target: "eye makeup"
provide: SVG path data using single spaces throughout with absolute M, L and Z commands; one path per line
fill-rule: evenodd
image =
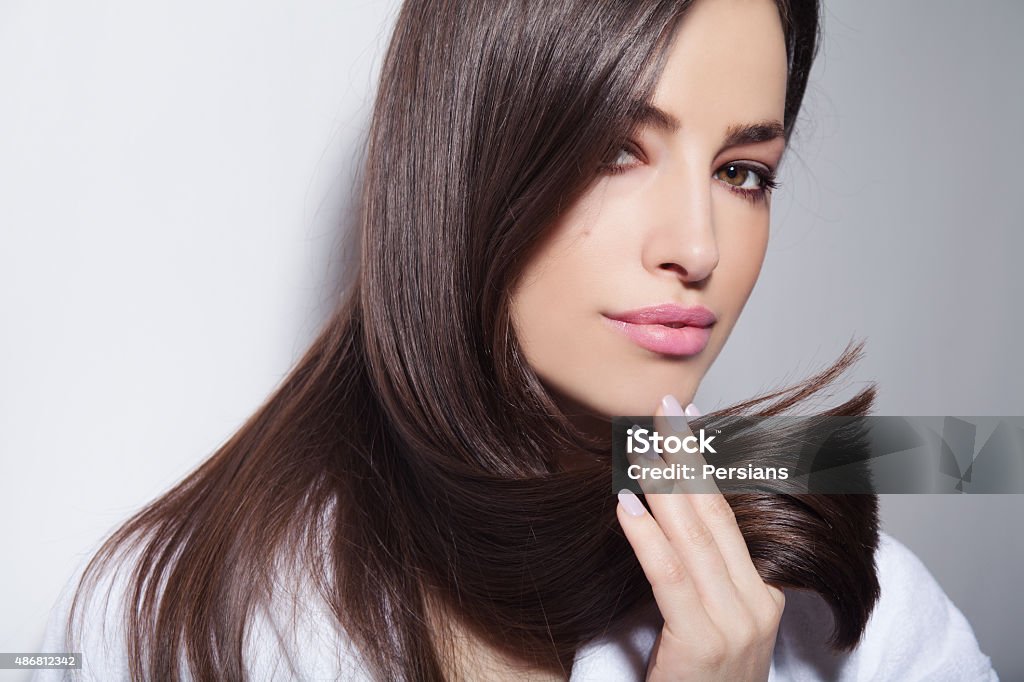
M 731 162 L 720 167 L 712 176 L 723 183 L 729 190 L 754 203 L 765 201 L 770 193 L 780 185 L 773 171 L 766 166 L 745 162 Z M 745 173 L 747 178 L 751 175 L 757 178 L 757 188 L 746 188 L 735 185 L 719 176 L 723 173 L 727 174 L 736 173 L 728 177 L 735 177 L 741 173 Z
M 722 165 L 711 175 L 732 192 L 754 204 L 766 201 L 769 194 L 780 186 L 774 171 L 763 164 L 744 161 L 735 161 Z M 599 173 L 610 175 L 618 175 L 644 164 L 642 160 L 631 164 L 622 164 L 613 162 L 602 163 L 599 167 Z M 731 179 L 742 173 L 747 177 L 754 176 L 757 180 L 757 186 L 753 188 L 737 186 L 721 176 L 724 172 Z M 635 143 L 630 141 L 623 144 L 618 150 L 640 160 L 643 156 Z

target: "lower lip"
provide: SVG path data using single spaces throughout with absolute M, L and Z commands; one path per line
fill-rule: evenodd
M 710 327 L 698 327 L 688 326 L 676 328 L 655 324 L 635 324 L 604 317 L 608 322 L 638 345 L 653 352 L 677 356 L 685 356 L 694 355 L 702 351 L 707 345 L 711 331 Z

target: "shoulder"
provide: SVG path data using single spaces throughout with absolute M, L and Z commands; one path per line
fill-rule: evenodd
M 247 675 L 254 681 L 289 679 L 370 679 L 369 669 L 355 644 L 339 625 L 331 609 L 306 576 L 283 570 L 276 580 L 273 598 L 254 605 L 245 625 L 246 636 L 244 657 Z M 139 550 L 122 551 L 115 559 L 94 574 L 88 590 L 83 590 L 72 614 L 72 602 L 87 567 L 94 554 L 87 555 L 79 561 L 50 611 L 39 651 L 81 653 L 81 670 L 36 670 L 32 682 L 104 682 L 130 679 L 128 647 L 124 619 Z M 190 679 L 183 660 L 182 669 L 186 679 Z
M 817 594 L 787 589 L 787 605 L 782 619 L 773 668 L 773 681 L 833 679 L 845 681 L 864 680 L 998 680 L 989 658 L 981 652 L 970 624 L 916 555 L 898 540 L 883 532 L 875 556 L 875 561 L 881 592 L 859 645 L 851 652 L 839 654 L 831 651 L 825 643 L 832 626 L 832 615 L 827 605 Z
M 103 680 L 128 679 L 128 663 L 122 619 L 122 608 L 127 576 L 122 566 L 112 566 L 96 575 L 90 589 L 82 590 L 73 613 L 72 608 L 82 578 L 95 553 L 89 553 L 80 557 L 50 611 L 39 651 L 77 653 L 82 657 L 81 670 L 36 670 L 31 679 L 35 682 L 51 682 L 57 680 L 99 681 Z
M 354 641 L 339 622 L 330 604 L 308 575 L 296 575 L 291 571 L 282 571 L 276 582 L 273 595 L 269 601 L 256 605 L 247 626 L 246 669 L 251 679 L 273 681 L 284 679 L 305 680 L 372 680 L 371 669 Z

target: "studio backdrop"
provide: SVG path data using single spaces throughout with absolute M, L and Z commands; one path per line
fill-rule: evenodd
M 177 481 L 224 442 L 271 392 L 312 339 L 351 273 L 353 208 L 374 85 L 398 2 L 290 2 L 279 0 L 158 3 L 5 0 L 0 6 L 0 531 L 4 547 L 0 578 L 0 652 L 36 651 L 50 605 L 72 570 L 116 524 Z M 1019 158 L 1024 159 L 1023 5 L 1014 1 L 870 3 L 824 0 L 824 41 L 773 201 L 771 237 L 761 277 L 737 326 L 695 398 L 706 412 L 806 376 L 834 360 L 853 337 L 868 341 L 848 390 L 877 381 L 879 415 L 1024 415 L 1024 306 L 1019 264 L 1024 244 Z M 1024 495 L 883 495 L 883 528 L 914 550 L 972 624 L 981 647 L 1004 680 L 1024 679 L 1024 592 L 1018 585 L 1024 561 Z M 0 670 L 0 679 L 25 679 L 24 673 Z

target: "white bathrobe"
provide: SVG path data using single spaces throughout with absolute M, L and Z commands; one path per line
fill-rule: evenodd
M 876 558 L 881 594 L 860 643 L 851 653 L 833 654 L 825 644 L 833 619 L 825 602 L 814 593 L 788 590 L 768 682 L 794 682 L 832 680 L 837 682 L 896 681 L 962 682 L 999 680 L 987 656 L 981 652 L 971 626 L 916 556 L 901 543 L 883 532 Z M 259 611 L 249 635 L 247 664 L 253 681 L 302 680 L 360 680 L 369 678 L 352 644 L 331 626 L 331 617 L 322 605 L 297 610 L 276 608 Z M 68 644 L 63 634 L 72 589 L 84 565 L 83 561 L 64 589 L 51 614 L 39 652 L 82 652 L 82 670 L 38 670 L 33 681 L 78 680 L 109 682 L 129 679 L 122 627 L 113 610 L 103 611 L 101 600 L 88 604 L 82 640 Z M 651 651 L 662 622 L 656 606 L 579 649 L 570 676 L 571 682 L 627 682 L 643 680 Z M 118 604 L 123 578 L 108 576 L 97 596 L 112 586 L 110 605 Z

